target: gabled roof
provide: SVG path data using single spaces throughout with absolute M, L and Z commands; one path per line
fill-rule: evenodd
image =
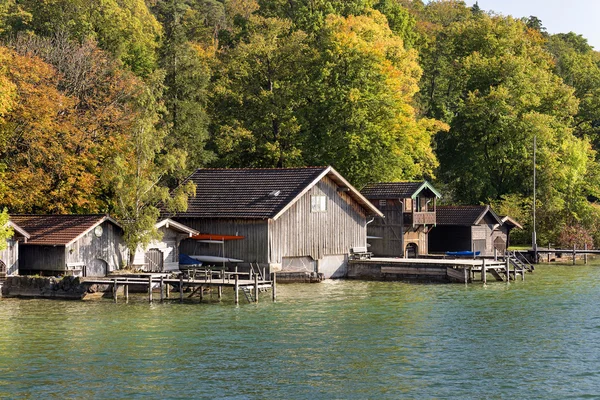
M 521 225 L 515 220 L 509 216 L 501 216 L 501 221 L 502 219 L 503 224 L 513 228 L 522 229 L 523 229 L 522 225 Z
M 117 226 L 121 227 L 116 221 L 107 215 L 99 214 L 77 215 L 15 215 L 11 214 L 10 219 L 27 231 L 31 235 L 26 244 L 39 245 L 70 245 L 102 223 L 108 220 Z
M 8 226 L 12 228 L 14 232 L 15 232 L 26 239 L 28 239 L 30 238 L 30 234 L 28 232 L 18 225 L 11 220 L 8 221 Z
M 382 199 L 387 199 L 416 198 L 424 190 L 429 189 L 438 199 L 442 196 L 428 181 L 421 181 L 419 182 L 393 182 L 371 183 L 366 185 L 361 191 L 361 192 L 366 198 L 375 200 Z
M 166 218 L 156 223 L 155 226 L 157 228 L 165 227 L 168 229 L 172 229 L 189 235 L 190 237 L 198 234 L 199 232 L 185 225 L 168 218 Z
M 496 223 L 501 225 L 503 222 L 497 214 L 493 211 L 489 205 L 480 205 L 476 206 L 437 206 L 436 211 L 436 222 L 437 226 L 450 225 L 469 226 L 474 225 L 478 225 L 484 217 L 488 214 L 496 221 Z
M 198 169 L 185 180 L 196 184 L 196 196 L 189 199 L 187 211 L 175 214 L 179 218 L 191 217 L 196 218 L 233 218 L 256 219 L 277 219 L 303 195 L 326 176 L 333 180 L 341 189 L 363 207 L 367 214 L 382 216 L 381 212 L 364 197 L 337 172 L 331 167 L 306 167 L 302 168 L 254 169 Z

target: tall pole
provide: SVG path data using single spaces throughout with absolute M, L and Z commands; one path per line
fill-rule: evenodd
M 537 245 L 536 222 L 536 162 L 537 140 L 537 136 L 538 135 L 534 134 L 533 151 L 533 205 L 532 209 L 533 213 L 533 223 L 532 242 L 532 246 L 534 253 L 534 262 L 537 263 Z

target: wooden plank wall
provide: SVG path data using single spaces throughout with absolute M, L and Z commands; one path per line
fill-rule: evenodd
M 8 276 L 9 275 L 16 274 L 18 271 L 18 255 L 19 241 L 12 239 L 6 239 L 6 248 L 0 251 L 0 261 L 4 262 L 7 268 L 6 272 Z
M 108 272 L 118 269 L 127 263 L 127 250 L 123 238 L 122 230 L 109 221 L 102 222 L 103 234 L 99 237 L 96 236 L 93 229 L 73 244 L 64 248 L 66 261 L 66 264 L 81 263 L 88 265 L 95 259 L 99 259 L 105 261 L 108 265 Z M 63 265 L 64 270 L 67 265 Z
M 325 177 L 303 196 L 278 219 L 269 221 L 269 258 L 271 263 L 281 263 L 283 257 L 296 257 L 309 256 L 316 260 L 326 255 L 337 255 L 348 254 L 351 247 L 366 246 L 366 217 L 362 208 L 346 193 L 337 191 L 337 186 L 330 178 Z M 327 199 L 327 212 L 311 212 L 311 199 L 312 195 L 325 195 Z
M 64 271 L 65 267 L 65 246 L 44 246 L 21 243 L 19 247 L 19 274 L 27 274 L 36 273 L 36 271 Z
M 404 246 L 403 233 L 403 215 L 401 209 L 401 205 L 395 205 L 390 201 L 386 201 L 386 206 L 377 207 L 384 213 L 385 218 L 376 217 L 374 221 L 367 225 L 367 235 L 383 238 L 379 239 L 368 240 L 370 245 L 369 250 L 374 256 L 389 257 L 402 257 L 404 253 L 403 250 Z M 373 201 L 378 203 L 378 200 Z
M 226 235 L 241 235 L 246 239 L 238 240 L 225 241 L 225 256 L 231 258 L 241 259 L 247 262 L 265 264 L 269 264 L 268 255 L 268 225 L 267 220 L 229 219 L 180 218 L 173 218 L 176 220 L 202 233 L 208 233 Z M 180 248 L 180 252 L 184 254 L 191 255 L 198 254 L 216 256 L 221 256 L 222 250 L 222 245 L 218 244 L 209 244 L 199 243 L 192 239 L 187 239 L 181 242 Z

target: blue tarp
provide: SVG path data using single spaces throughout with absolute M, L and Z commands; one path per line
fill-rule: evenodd
M 480 255 L 480 251 L 472 252 L 474 251 L 457 251 L 451 252 L 452 251 L 444 253 L 448 256 L 463 256 L 463 257 L 467 256 L 471 257 Z
M 180 253 L 179 256 L 179 264 L 182 265 L 202 265 L 202 262 L 195 259 L 185 254 Z

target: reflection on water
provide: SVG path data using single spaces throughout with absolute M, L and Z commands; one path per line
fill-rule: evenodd
M 548 266 L 540 267 L 523 282 L 459 285 L 410 284 L 399 282 L 364 282 L 332 281 L 311 285 L 279 285 L 277 304 L 270 301 L 234 306 L 229 292 L 223 302 L 147 304 L 141 295 L 127 304 L 115 304 L 108 300 L 78 302 L 1 299 L 0 304 L 0 397 L 5 398 L 282 398 L 534 398 L 553 399 L 595 397 L 600 393 L 600 371 L 598 338 L 600 331 L 600 267 L 564 267 Z

